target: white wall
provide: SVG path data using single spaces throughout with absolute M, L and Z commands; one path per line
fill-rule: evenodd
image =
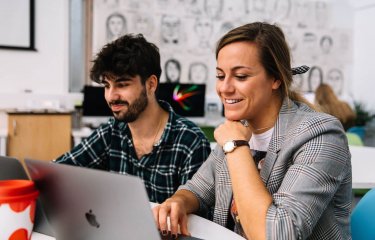
M 359 0 L 353 1 L 352 4 L 355 10 L 354 25 L 354 57 L 353 61 L 354 65 L 352 85 L 352 88 L 354 100 L 364 103 L 367 108 L 373 112 L 375 112 L 375 93 L 374 95 L 375 87 L 375 29 L 373 25 L 375 18 L 375 0 Z
M 0 110 L 12 109 L 16 108 L 23 109 L 27 107 L 36 108 L 44 108 L 59 107 L 63 109 L 72 109 L 75 102 L 83 97 L 79 94 L 68 94 L 69 72 L 68 66 L 69 48 L 69 0 L 37 0 L 35 3 L 35 44 L 37 51 L 12 50 L 0 49 Z M 6 119 L 4 114 L 0 114 L 0 129 L 6 127 Z
M 1 86 L 0 93 L 21 93 L 26 90 L 30 90 L 34 93 L 67 93 L 68 89 L 68 55 L 69 11 L 69 1 L 65 0 L 37 0 L 35 3 L 35 43 L 37 51 L 30 51 L 10 50 L 0 49 L 0 84 Z

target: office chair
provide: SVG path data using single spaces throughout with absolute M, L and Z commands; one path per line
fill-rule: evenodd
M 375 227 L 374 229 L 375 223 L 375 187 L 368 192 L 364 196 L 358 203 L 354 209 L 351 215 L 351 222 L 352 240 L 375 240 Z
M 361 138 L 357 133 L 351 132 L 346 132 L 346 135 L 348 140 L 348 144 L 354 146 L 363 146 L 364 144 Z
M 361 126 L 355 126 L 350 128 L 346 131 L 349 133 L 352 133 L 356 134 L 363 140 L 365 136 L 365 128 Z

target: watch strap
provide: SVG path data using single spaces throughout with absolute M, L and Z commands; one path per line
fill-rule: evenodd
M 245 140 L 233 140 L 234 143 L 236 147 L 243 146 L 249 146 L 249 142 Z

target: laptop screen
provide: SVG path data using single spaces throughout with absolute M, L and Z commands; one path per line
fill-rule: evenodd
M 168 102 L 172 107 L 176 113 L 182 116 L 189 117 L 204 117 L 205 97 L 206 84 L 195 84 L 167 83 L 160 83 L 159 86 L 157 95 L 158 99 L 164 100 Z

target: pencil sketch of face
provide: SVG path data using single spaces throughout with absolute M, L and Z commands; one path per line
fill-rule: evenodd
M 312 20 L 312 8 L 311 4 L 313 4 L 308 1 L 296 1 L 297 15 L 297 22 L 298 22 L 297 26 L 301 28 L 307 28 L 310 23 L 308 22 Z
M 234 23 L 230 22 L 224 22 L 221 24 L 220 31 L 219 29 L 220 36 L 224 35 L 225 34 L 231 30 L 235 28 L 235 27 Z
M 306 54 L 308 54 L 312 57 L 314 58 L 316 56 L 317 44 L 317 38 L 316 34 L 311 32 L 308 32 L 303 35 L 303 42 L 302 42 L 304 50 L 306 50 Z
M 196 35 L 199 39 L 199 47 L 202 48 L 208 48 L 210 47 L 209 40 L 212 34 L 213 30 L 213 26 L 212 21 L 210 21 L 209 19 L 197 18 L 194 25 L 194 30 L 196 34 Z
M 187 10 L 188 14 L 194 16 L 198 16 L 202 15 L 202 6 L 200 5 L 198 0 L 186 0 L 184 1 L 183 1 L 185 9 Z
M 325 35 L 321 38 L 320 43 L 320 47 L 323 53 L 328 54 L 330 53 L 333 45 L 333 41 L 331 37 L 327 35 Z
M 107 37 L 107 41 L 112 41 L 123 35 L 127 32 L 126 20 L 124 16 L 122 14 L 118 13 L 112 13 L 112 14 L 108 16 L 106 21 Z
M 181 29 L 181 22 L 179 18 L 175 16 L 169 15 L 163 15 L 162 18 L 161 27 L 161 31 L 162 39 L 164 43 L 169 43 L 178 44 L 179 42 L 180 33 Z
M 309 70 L 308 81 L 309 92 L 315 92 L 316 88 L 322 83 L 323 83 L 323 73 L 321 68 L 317 66 L 314 66 Z
M 147 35 L 146 36 L 151 34 L 153 29 L 153 25 L 152 21 L 151 16 L 142 14 L 137 14 L 135 17 L 134 22 L 136 31 L 145 35 Z
M 244 15 L 248 13 L 248 5 L 246 0 L 231 0 L 229 1 L 224 1 L 223 13 L 221 14 L 224 16 L 229 16 L 232 18 L 230 19 L 236 18 L 240 18 L 244 16 Z
M 179 82 L 180 80 L 181 70 L 181 66 L 178 60 L 174 59 L 170 59 L 168 60 L 167 60 L 164 67 L 165 67 L 165 71 L 166 79 L 167 82 Z
M 276 0 L 274 4 L 274 15 L 277 19 L 282 20 L 288 19 L 291 11 L 291 0 Z
M 323 1 L 316 1 L 315 4 L 315 21 L 317 22 L 317 26 L 320 27 L 324 27 L 326 24 L 326 22 L 329 22 L 329 11 L 328 7 L 327 2 Z
M 204 8 L 206 15 L 212 19 L 219 19 L 221 16 L 222 11 L 223 7 L 223 0 L 205 0 L 204 3 Z
M 253 0 L 253 9 L 254 11 L 262 13 L 265 12 L 267 3 L 267 0 Z
M 201 62 L 192 62 L 189 68 L 189 81 L 195 83 L 201 84 L 202 83 L 206 83 L 206 82 L 208 78 L 208 70 L 207 65 Z
M 327 77 L 326 83 L 330 85 L 334 91 L 336 95 L 341 95 L 342 93 L 343 86 L 344 82 L 343 74 L 341 70 L 339 69 L 333 68 L 335 69 L 332 69 L 328 72 Z

